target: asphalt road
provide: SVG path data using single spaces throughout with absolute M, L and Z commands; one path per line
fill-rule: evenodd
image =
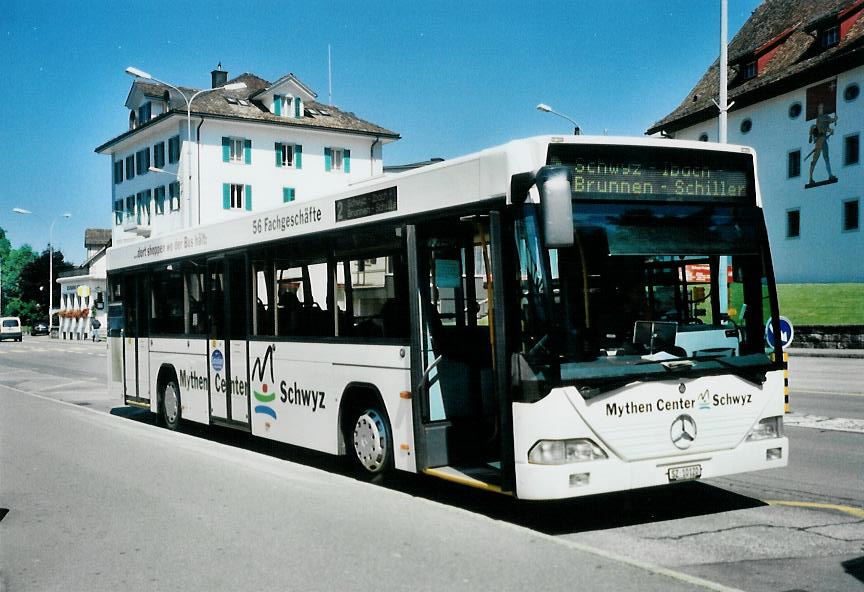
M 733 587 L 748 590 L 861 590 L 864 585 L 864 433 L 814 427 L 787 427 L 792 446 L 789 468 L 565 502 L 525 503 L 413 475 L 401 475 L 382 484 L 364 484 L 346 478 L 332 458 L 222 430 L 192 429 L 190 434 L 175 434 L 153 427 L 150 414 L 122 407 L 105 395 L 105 345 L 25 338 L 24 344 L 0 343 L 0 507 L 12 509 L 0 525 L 0 569 L 11 589 L 183 589 L 303 587 L 311 589 L 428 589 L 661 589 Z M 801 408 L 835 418 L 861 417 L 861 361 L 841 361 L 826 373 L 824 359 L 813 365 L 793 359 L 790 379 L 793 420 Z M 688 575 L 719 583 L 686 581 Z M 64 406 L 33 394 L 74 404 Z

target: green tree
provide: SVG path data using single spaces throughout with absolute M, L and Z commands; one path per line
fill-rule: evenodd
M 6 308 L 12 300 L 20 297 L 19 279 L 22 269 L 36 259 L 36 255 L 30 246 L 26 244 L 16 249 L 12 248 L 4 229 L 0 228 L 0 265 L 2 265 L 2 293 L 0 305 L 0 312 L 4 316 L 15 316 Z
M 47 322 L 48 318 L 48 296 L 49 290 L 48 283 L 50 250 L 46 249 L 40 256 L 34 258 L 22 268 L 18 279 L 19 299 L 24 304 L 35 302 L 38 318 L 32 320 Z M 72 264 L 66 262 L 62 251 L 55 250 L 53 265 L 53 308 L 58 308 L 60 301 L 60 289 L 56 282 L 57 275 L 61 272 L 73 268 Z M 28 308 L 28 314 L 32 314 L 32 309 Z

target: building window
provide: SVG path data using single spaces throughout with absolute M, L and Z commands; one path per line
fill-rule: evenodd
M 823 48 L 833 47 L 839 43 L 840 37 L 839 25 L 835 25 L 831 27 L 824 30 L 821 37 L 821 44 Z
M 233 162 L 243 162 L 243 139 L 232 138 L 230 141 L 230 155 L 229 160 Z
M 742 134 L 745 134 L 750 132 L 752 128 L 752 120 L 749 118 L 747 118 L 742 121 L 740 126 L 740 130 Z
M 223 162 L 229 162 L 251 164 L 251 140 L 242 138 L 236 138 L 222 137 L 223 157 Z
M 148 147 L 136 153 L 136 171 L 138 175 L 142 175 L 147 173 L 150 166 L 150 148 Z
M 844 165 L 853 165 L 859 163 L 859 157 L 860 137 L 858 133 L 844 136 L 844 154 L 843 152 Z
M 798 238 L 800 235 L 800 209 L 793 209 L 791 210 L 787 210 L 786 223 L 786 238 Z
M 154 194 L 155 214 L 160 215 L 164 214 L 165 210 L 165 203 L 166 191 L 164 186 L 160 186 L 154 190 Z
M 860 92 L 860 86 L 856 83 L 848 84 L 844 90 L 843 96 L 845 101 L 849 102 L 855 100 L 859 96 Z
M 295 201 L 295 188 L 285 187 L 283 189 L 283 203 L 287 203 Z
M 161 142 L 154 145 L 153 149 L 153 153 L 154 167 L 161 168 L 165 166 L 165 142 Z
M 121 225 L 123 221 L 124 210 L 124 206 L 123 199 L 118 199 L 114 201 L 114 211 L 115 225 Z
M 179 136 L 175 136 L 170 138 L 168 144 L 168 151 L 169 149 L 168 160 L 169 164 L 173 164 L 179 162 L 180 148 L 180 143 Z
M 136 195 L 131 195 L 126 197 L 125 219 L 128 220 L 134 219 L 135 213 Z
M 150 205 L 151 199 L 151 189 L 137 193 L 137 223 L 143 225 L 149 225 L 151 221 L 150 216 L 151 209 Z
M 295 152 L 294 145 L 285 143 L 275 142 L 276 160 L 276 167 L 295 167 L 295 160 L 294 156 Z
M 757 69 L 757 61 L 752 61 L 745 64 L 743 70 L 743 76 L 745 80 L 748 80 L 756 77 L 758 72 Z
M 799 150 L 788 151 L 787 162 L 787 178 L 795 178 L 800 176 L 801 170 L 801 151 Z
M 708 134 L 706 133 L 702 133 L 701 135 L 700 133 L 699 140 L 701 142 L 708 142 L 709 138 Z
M 325 148 L 325 171 L 342 171 L 346 173 L 350 173 L 350 150 L 342 148 L 329 148 Z
M 174 181 L 169 186 L 169 202 L 170 211 L 180 211 L 180 189 L 179 182 Z
M 859 201 L 857 198 L 852 200 L 843 201 L 843 231 L 858 231 L 860 227 L 860 214 Z
M 252 191 L 250 185 L 236 184 L 231 184 L 225 183 L 223 186 L 223 209 L 244 209 L 248 211 L 252 211 Z
M 135 156 L 131 155 L 126 157 L 125 161 L 126 175 L 126 179 L 129 180 L 133 179 L 135 175 Z
M 151 117 L 151 102 L 147 102 L 138 107 L 138 125 L 141 125 L 147 122 Z
M 121 159 L 114 162 L 114 171 L 113 169 L 114 184 L 120 184 L 123 180 L 123 168 L 124 164 L 122 159 Z
M 800 102 L 796 102 L 789 106 L 788 114 L 790 119 L 795 119 L 799 117 L 802 111 L 802 106 Z

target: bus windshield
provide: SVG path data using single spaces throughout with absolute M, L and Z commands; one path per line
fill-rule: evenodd
M 620 379 L 653 374 L 659 379 L 668 373 L 670 360 L 692 360 L 678 368 L 689 372 L 712 371 L 731 366 L 749 368 L 769 364 L 763 345 L 763 328 L 768 318 L 777 312 L 771 310 L 773 284 L 767 281 L 765 232 L 760 210 L 755 206 L 741 205 L 669 203 L 577 203 L 573 205 L 574 244 L 568 248 L 548 249 L 543 246 L 538 205 L 525 203 L 515 229 L 520 264 L 522 352 L 529 363 L 543 366 L 562 379 L 611 374 Z M 719 301 L 719 281 L 728 282 L 728 304 Z M 605 365 L 576 366 L 572 363 L 600 361 Z M 729 264 L 724 271 L 719 268 L 724 257 Z

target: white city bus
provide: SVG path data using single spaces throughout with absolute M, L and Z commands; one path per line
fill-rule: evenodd
M 781 353 L 765 350 L 764 324 L 780 317 L 752 150 L 746 147 L 668 140 L 574 136 L 531 138 L 399 174 L 371 179 L 337 194 L 186 231 L 113 247 L 108 251 L 110 389 L 127 404 L 150 409 L 172 430 L 185 421 L 232 427 L 262 437 L 347 457 L 361 475 L 396 469 L 427 474 L 528 499 L 564 498 L 786 466 L 789 441 L 783 436 L 784 382 Z M 728 282 L 728 302 L 720 302 L 720 282 Z

